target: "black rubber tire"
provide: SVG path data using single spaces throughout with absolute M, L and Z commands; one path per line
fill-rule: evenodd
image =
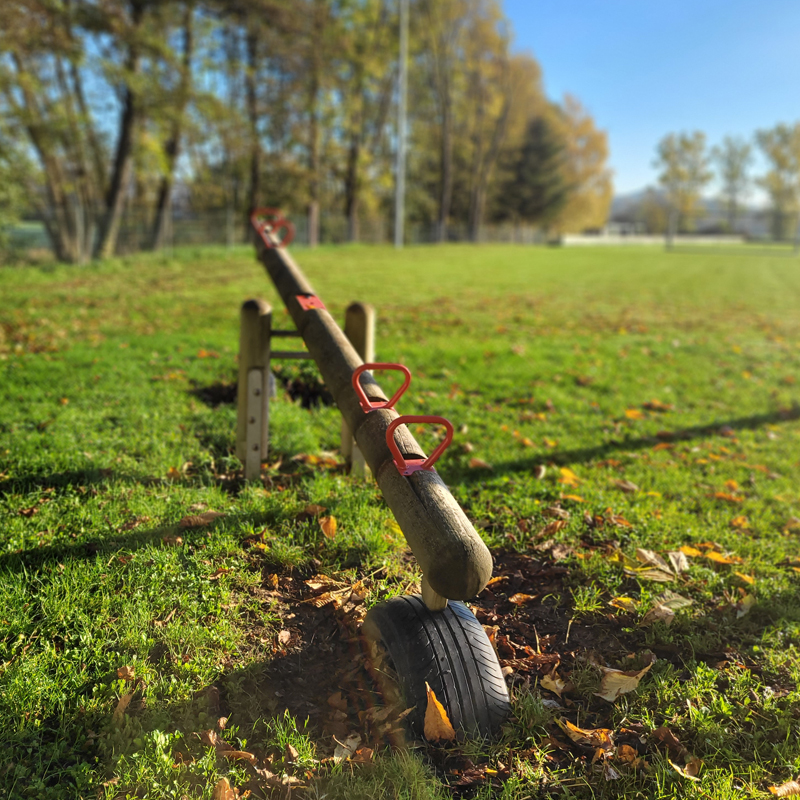
M 494 649 L 481 625 L 472 613 L 462 602 L 450 601 L 446 609 L 440 612 L 430 612 L 419 595 L 393 598 L 372 608 L 364 621 L 363 630 L 366 637 L 382 647 L 388 655 L 397 674 L 403 698 L 408 707 L 415 707 L 407 719 L 416 735 L 423 735 L 424 718 L 427 704 L 426 681 L 442 704 L 459 736 L 483 738 L 495 735 L 510 712 L 510 702 L 505 680 Z

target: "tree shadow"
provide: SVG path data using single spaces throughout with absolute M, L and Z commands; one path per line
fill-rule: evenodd
M 247 665 L 240 668 L 222 668 L 217 678 L 194 693 L 191 699 L 179 702 L 148 696 L 147 687 L 135 680 L 124 687 L 133 694 L 127 707 L 117 716 L 112 701 L 103 714 L 85 715 L 81 712 L 43 720 L 22 739 L 13 757 L 13 767 L 20 765 L 45 788 L 69 785 L 81 771 L 93 766 L 103 773 L 101 780 L 115 780 L 121 757 L 130 761 L 142 750 L 149 734 L 157 732 L 173 737 L 169 743 L 172 769 L 181 769 L 189 782 L 206 788 L 207 765 L 199 763 L 216 741 L 217 761 L 221 771 L 233 763 L 224 750 L 251 753 L 255 764 L 280 777 L 284 773 L 304 779 L 310 764 L 297 761 L 283 741 L 297 741 L 296 737 L 282 735 L 288 728 L 309 736 L 316 746 L 315 759 L 331 756 L 337 743 L 356 732 L 376 747 L 384 733 L 370 721 L 391 702 L 383 698 L 374 680 L 368 646 L 358 632 L 358 619 L 329 605 L 318 607 L 303 601 L 302 576 L 292 573 L 281 577 L 279 590 L 267 589 L 269 583 L 250 588 L 254 601 L 285 603 L 292 613 L 286 615 L 280 631 L 255 624 L 247 631 L 246 643 L 236 657 Z M 171 645 L 166 626 L 158 629 L 145 661 L 163 674 L 181 674 L 185 656 Z M 266 780 L 253 769 L 248 769 L 249 780 L 236 788 L 250 790 L 255 798 L 276 797 L 274 779 Z M 120 796 L 138 796 L 149 787 L 119 783 Z M 83 748 L 63 748 L 64 733 L 72 740 L 85 740 Z M 11 777 L 0 771 L 0 791 Z M 110 673 L 101 682 L 112 683 L 119 676 Z M 221 732 L 232 728 L 236 738 Z
M 24 571 L 30 573 L 70 560 L 86 560 L 134 551 L 155 544 L 164 543 L 171 546 L 177 543 L 175 536 L 190 542 L 204 528 L 190 528 L 182 529 L 177 523 L 138 530 L 112 532 L 104 537 L 95 537 L 84 541 L 68 543 L 60 543 L 0 554 L 0 570 L 12 573 Z M 249 526 L 257 527 L 277 522 L 273 514 L 260 512 L 241 514 L 226 514 L 225 521 L 229 524 L 242 527 Z
M 661 442 L 682 442 L 715 435 L 721 435 L 728 438 L 735 436 L 737 431 L 757 429 L 768 425 L 800 419 L 800 404 L 792 407 L 764 413 L 717 421 L 712 423 L 692 426 L 667 432 L 660 436 L 650 436 L 622 439 L 615 439 L 593 447 L 578 448 L 570 450 L 555 450 L 550 454 L 492 464 L 494 475 L 530 471 L 543 464 L 561 465 L 586 463 L 605 458 L 618 451 L 632 451 L 650 448 Z M 454 470 L 450 481 L 455 484 L 466 484 L 485 481 L 488 473 L 484 470 Z

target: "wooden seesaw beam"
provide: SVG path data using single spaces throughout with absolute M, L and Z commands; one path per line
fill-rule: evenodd
M 419 470 L 408 476 L 402 475 L 395 464 L 386 439 L 388 426 L 400 415 L 393 409 L 363 410 L 352 383 L 353 372 L 364 363 L 324 305 L 317 297 L 310 283 L 274 233 L 275 228 L 262 225 L 255 211 L 252 222 L 259 235 L 256 241 L 257 254 L 285 305 L 358 445 L 422 570 L 422 595 L 430 610 L 444 609 L 447 599 L 465 600 L 476 596 L 487 584 L 492 572 L 492 559 L 488 549 L 465 514 L 435 470 Z M 394 433 L 399 452 L 406 458 L 425 458 L 424 452 L 405 425 L 399 424 Z M 359 380 L 366 396 L 373 401 L 387 401 L 387 397 L 370 372 L 362 372 Z

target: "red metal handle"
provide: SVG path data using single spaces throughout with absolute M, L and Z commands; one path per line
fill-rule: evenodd
M 285 247 L 292 243 L 295 233 L 295 228 L 292 222 L 286 219 L 279 208 L 258 208 L 251 213 L 251 223 L 261 237 L 266 247 L 271 248 L 276 246 Z M 267 234 L 277 237 L 277 231 L 285 231 L 283 237 L 278 239 L 278 245 L 274 244 Z
M 362 409 L 366 412 L 377 409 L 392 408 L 410 385 L 411 379 L 411 372 L 406 366 L 396 363 L 367 363 L 361 365 L 354 370 L 352 377 L 352 383 L 360 402 Z M 359 380 L 360 375 L 367 370 L 376 370 L 381 371 L 394 370 L 403 372 L 405 377 L 403 383 L 390 400 L 373 402 L 367 397 Z
M 395 464 L 402 475 L 408 475 L 420 470 L 432 470 L 434 464 L 451 442 L 453 437 L 453 427 L 449 420 L 440 416 L 426 415 L 401 415 L 390 423 L 386 432 L 386 440 L 393 457 Z M 394 431 L 401 424 L 413 423 L 424 423 L 422 422 L 441 424 L 446 427 L 447 433 L 444 439 L 427 459 L 413 459 L 405 460 L 399 450 L 394 438 Z

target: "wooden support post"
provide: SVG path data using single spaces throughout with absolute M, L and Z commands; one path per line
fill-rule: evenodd
M 358 354 L 365 363 L 373 362 L 375 357 L 374 350 L 375 328 L 375 311 L 372 305 L 355 302 L 350 304 L 346 310 L 344 332 Z M 341 451 L 349 465 L 351 474 L 364 477 L 370 472 L 362 453 L 355 441 L 349 428 L 343 417 L 341 432 Z
M 242 304 L 241 315 L 237 401 L 237 456 L 245 466 L 245 479 L 254 481 L 260 477 L 260 465 L 267 458 L 269 438 L 269 380 L 270 368 L 271 306 L 262 300 L 251 299 Z

